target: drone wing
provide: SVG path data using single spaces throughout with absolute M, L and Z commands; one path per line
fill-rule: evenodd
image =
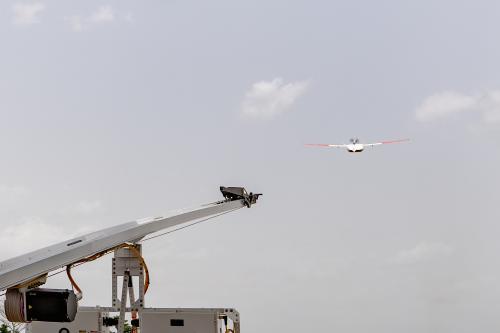
M 312 147 L 317 147 L 334 148 L 345 148 L 348 146 L 345 144 L 305 144 L 305 146 Z
M 386 144 L 400 143 L 410 141 L 410 139 L 399 139 L 397 140 L 384 141 L 373 143 L 363 144 L 363 146 L 368 147 L 381 145 Z

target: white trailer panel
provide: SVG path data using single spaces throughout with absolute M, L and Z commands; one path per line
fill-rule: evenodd
M 102 317 L 108 315 L 97 307 L 79 307 L 75 320 L 72 322 L 65 323 L 49 322 L 39 322 L 35 321 L 27 325 L 27 332 L 30 333 L 93 333 L 98 332 L 105 333 L 109 333 L 109 328 L 102 326 Z
M 145 333 L 240 333 L 239 311 L 231 308 L 144 308 L 139 312 L 140 324 L 139 333 Z M 103 317 L 116 317 L 116 313 L 113 308 L 99 307 L 81 307 L 74 321 L 70 323 L 34 322 L 28 324 L 27 333 L 109 333 L 111 328 L 103 326 Z M 117 328 L 113 327 L 113 331 Z

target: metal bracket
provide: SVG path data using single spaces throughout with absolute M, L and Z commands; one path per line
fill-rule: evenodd
M 220 186 L 220 190 L 226 201 L 242 200 L 247 207 L 250 208 L 252 204 L 256 203 L 258 199 L 262 194 L 255 194 L 251 192 L 249 194 L 244 187 L 228 187 Z

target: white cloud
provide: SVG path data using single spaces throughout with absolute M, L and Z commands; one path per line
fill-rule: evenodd
M 445 244 L 441 243 L 432 243 L 424 242 L 417 245 L 413 248 L 408 250 L 404 250 L 397 254 L 393 261 L 400 264 L 410 264 L 428 260 L 433 258 L 440 257 L 447 257 L 453 253 L 453 249 L 449 246 Z
M 479 121 L 485 124 L 491 124 L 500 123 L 500 91 L 496 90 L 472 95 L 468 95 L 456 92 L 448 91 L 433 95 L 425 99 L 421 105 L 416 110 L 416 117 L 418 121 L 427 122 L 442 119 L 460 113 L 476 113 L 479 117 Z
M 65 17 L 65 21 L 68 22 L 73 31 L 77 32 L 81 32 L 89 29 L 94 26 L 102 24 L 111 23 L 115 21 L 116 16 L 113 7 L 109 6 L 102 6 L 88 16 L 87 17 L 83 17 L 79 15 L 76 15 Z
M 241 111 L 243 115 L 252 117 L 263 118 L 271 118 L 290 109 L 298 98 L 304 94 L 309 85 L 309 81 L 299 81 L 286 83 L 280 78 L 276 78 L 271 81 L 261 81 L 253 84 L 249 91 L 245 95 L 245 97 L 241 105 Z
M 417 108 L 416 113 L 417 119 L 421 121 L 429 121 L 449 116 L 453 114 L 462 112 L 467 110 L 474 106 L 475 102 L 476 102 L 474 97 L 460 94 L 455 92 L 448 91 L 441 93 L 435 94 L 425 99 L 421 105 Z
M 12 8 L 14 15 L 13 22 L 15 25 L 24 26 L 31 25 L 39 22 L 39 15 L 45 8 L 45 4 L 38 2 L 33 3 L 17 3 L 12 6 Z

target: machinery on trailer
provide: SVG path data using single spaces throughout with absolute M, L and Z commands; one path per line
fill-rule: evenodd
M 232 308 L 149 308 L 145 307 L 145 268 L 138 256 L 128 248 L 121 248 L 114 251 L 111 270 L 112 277 L 111 307 L 80 307 L 73 322 L 50 322 L 34 321 L 28 325 L 29 333 L 108 333 L 116 327 L 119 332 L 123 332 L 126 322 L 126 315 L 130 319 L 131 333 L 140 329 L 140 333 L 156 333 L 160 332 L 191 333 L 195 332 L 204 333 L 240 333 L 240 321 L 238 311 Z M 136 250 L 141 252 L 141 245 L 137 244 Z M 138 297 L 135 299 L 135 291 L 138 291 Z
M 149 272 L 142 254 L 140 242 L 148 235 L 183 224 L 195 224 L 234 211 L 243 207 L 250 207 L 257 202 L 260 194 L 247 193 L 244 188 L 232 187 L 220 187 L 224 200 L 181 211 L 165 216 L 131 222 L 98 231 L 19 256 L 0 263 L 0 290 L 6 290 L 5 309 L 7 319 L 14 322 L 23 322 L 32 323 L 28 326 L 32 333 L 54 332 L 63 333 L 106 332 L 106 327 L 116 326 L 119 333 L 123 333 L 125 326 L 125 314 L 130 313 L 133 332 L 140 326 L 143 332 L 151 332 L 159 330 L 155 323 L 162 323 L 165 332 L 223 332 L 239 332 L 239 314 L 233 309 L 145 309 L 144 297 L 149 285 Z M 78 308 L 78 302 L 84 295 L 71 275 L 71 267 L 97 259 L 114 251 L 112 274 L 112 307 Z M 73 290 L 38 288 L 45 283 L 49 273 L 65 266 Z M 121 294 L 118 298 L 118 282 L 121 278 Z M 135 297 L 134 283 L 137 283 L 138 298 Z M 110 317 L 109 313 L 118 313 L 117 317 Z M 171 330 L 166 328 L 165 322 L 170 323 Z M 206 326 L 207 321 L 212 324 Z

